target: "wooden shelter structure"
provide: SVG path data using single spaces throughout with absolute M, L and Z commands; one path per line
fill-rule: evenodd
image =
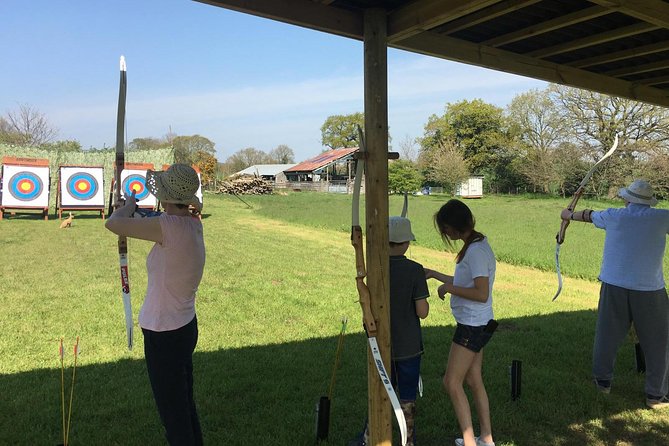
M 366 143 L 366 225 L 368 261 L 367 283 L 373 297 L 372 306 L 378 329 L 377 338 L 385 363 L 389 358 L 389 298 L 387 161 L 388 153 L 387 48 L 391 47 L 441 58 L 669 107 L 669 2 L 661 0 L 310 0 L 196 0 L 208 4 L 358 40 L 364 41 L 364 106 Z M 392 434 L 390 406 L 372 364 L 368 373 L 369 415 L 372 445 L 390 446 Z

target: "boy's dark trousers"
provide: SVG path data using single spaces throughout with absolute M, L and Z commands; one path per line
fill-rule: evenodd
M 145 358 L 149 377 L 154 397 L 162 423 L 165 429 L 168 442 L 171 446 L 199 446 L 203 444 L 202 435 L 193 395 L 193 375 L 192 354 L 197 343 L 198 335 L 197 319 L 195 316 L 192 321 L 183 327 L 175 330 L 160 332 L 143 329 Z

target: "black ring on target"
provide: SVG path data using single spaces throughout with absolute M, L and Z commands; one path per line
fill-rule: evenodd
M 32 172 L 23 171 L 15 174 L 9 179 L 9 193 L 15 198 L 21 201 L 31 201 L 39 197 L 43 190 L 43 183 L 39 176 Z
M 136 192 L 136 199 L 141 200 L 145 198 L 149 195 L 149 191 L 146 185 L 146 181 L 145 177 L 139 174 L 131 174 L 123 180 L 122 185 L 122 189 L 124 197 L 130 197 L 134 189 Z
M 81 200 L 90 200 L 95 196 L 98 190 L 98 182 L 92 175 L 86 172 L 80 172 L 72 175 L 68 180 L 66 186 L 67 191 L 74 199 Z

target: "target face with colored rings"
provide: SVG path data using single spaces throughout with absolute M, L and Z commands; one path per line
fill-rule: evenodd
M 91 174 L 84 172 L 80 172 L 71 176 L 68 180 L 66 186 L 67 193 L 77 200 L 90 200 L 95 196 L 98 190 L 98 182 Z
M 136 193 L 136 197 L 139 201 L 145 198 L 149 195 L 149 191 L 146 185 L 146 180 L 144 176 L 137 174 L 131 174 L 123 180 L 122 185 L 122 191 L 124 196 L 129 198 L 133 191 L 133 189 Z
M 18 200 L 23 201 L 32 201 L 38 197 L 43 191 L 43 183 L 39 176 L 32 172 L 23 171 L 15 174 L 10 178 L 8 186 L 11 195 Z

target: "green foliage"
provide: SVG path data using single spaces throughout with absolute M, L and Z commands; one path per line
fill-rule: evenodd
M 454 193 L 459 185 L 469 177 L 470 173 L 467 163 L 464 159 L 460 149 L 449 139 L 439 140 L 436 147 L 430 150 L 423 151 L 419 159 L 419 163 L 425 173 L 425 177 L 433 184 L 442 186 L 444 190 Z
M 260 164 L 265 164 L 270 162 L 270 159 L 267 153 L 252 147 L 249 147 L 236 152 L 229 157 L 225 162 L 223 170 L 229 174 L 233 174 L 253 165 Z
M 195 156 L 197 152 L 203 152 L 214 156 L 216 152 L 214 143 L 205 137 L 198 135 L 193 135 L 191 136 L 177 136 L 173 138 L 171 142 L 174 150 L 174 162 L 179 163 L 190 164 L 194 163 Z
M 269 160 L 273 163 L 280 164 L 288 164 L 295 163 L 294 153 L 292 149 L 286 145 L 282 144 L 269 152 L 268 156 Z
M 359 146 L 358 126 L 364 129 L 364 114 L 359 112 L 347 115 L 333 115 L 329 116 L 321 127 L 322 141 L 322 145 L 326 146 L 332 149 L 355 147 Z
M 167 139 L 147 137 L 145 138 L 136 138 L 131 141 L 128 145 L 128 151 L 143 150 L 149 150 L 162 149 L 170 147 L 171 143 Z
M 488 190 L 497 190 L 509 191 L 517 186 L 517 178 L 515 173 L 512 169 L 515 155 L 511 148 L 508 125 L 503 115 L 502 109 L 478 99 L 471 101 L 465 100 L 455 103 L 447 104 L 444 115 L 440 116 L 433 115 L 429 118 L 421 144 L 421 152 L 433 152 L 442 150 L 446 141 L 450 141 L 457 146 L 468 166 L 471 173 L 484 176 L 484 187 Z
M 201 183 L 205 186 L 210 185 L 213 181 L 215 177 L 218 163 L 214 156 L 206 152 L 202 151 L 199 151 L 194 154 L 193 160 L 193 164 L 197 166 L 201 173 Z
M 61 152 L 81 152 L 82 150 L 81 144 L 75 140 L 61 140 L 51 143 L 47 143 L 40 146 L 45 149 L 50 151 Z
M 388 170 L 388 185 L 389 191 L 397 193 L 408 192 L 413 192 L 419 190 L 422 185 L 424 180 L 414 163 L 407 160 L 396 160 L 389 163 Z

